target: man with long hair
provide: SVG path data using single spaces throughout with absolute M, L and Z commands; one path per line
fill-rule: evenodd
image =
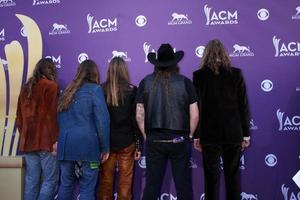
M 111 150 L 109 158 L 101 167 L 100 172 L 100 181 L 98 193 L 98 200 L 109 200 L 113 199 L 113 188 L 115 177 L 115 165 L 118 165 L 117 196 L 118 200 L 132 200 L 132 184 L 134 165 L 134 159 L 139 160 L 141 155 L 140 144 L 140 133 L 135 118 L 135 105 L 136 107 L 135 99 L 137 88 L 129 82 L 130 81 L 127 64 L 121 57 L 115 57 L 110 61 L 107 73 L 107 78 L 103 85 L 105 96 L 109 111 L 111 124 L 110 127 L 110 148 Z
M 198 138 L 195 143 L 195 149 L 202 150 L 205 180 L 205 200 L 219 200 L 220 158 L 223 157 L 223 162 L 226 190 L 226 200 L 240 200 L 240 190 L 239 163 L 241 151 L 250 145 L 249 126 L 249 115 L 248 102 L 245 83 L 242 74 L 241 70 L 232 66 L 229 56 L 221 41 L 217 40 L 210 40 L 206 46 L 202 60 L 201 68 L 193 73 L 193 80 L 199 99 L 200 119 L 200 123 L 195 135 Z
M 16 124 L 20 134 L 19 150 L 24 153 L 26 164 L 25 183 L 24 200 L 52 200 L 58 183 L 58 172 L 56 158 L 51 153 L 53 150 L 53 145 L 57 140 L 58 133 L 57 118 L 57 106 L 58 86 L 56 82 L 56 67 L 52 60 L 47 58 L 42 58 L 36 65 L 32 76 L 21 90 L 18 102 Z
M 95 200 L 95 189 L 98 178 L 99 164 L 104 162 L 108 159 L 110 150 L 109 145 L 109 127 L 110 125 L 109 116 L 102 88 L 99 84 L 99 74 L 97 66 L 95 62 L 91 60 L 85 60 L 80 65 L 74 80 L 68 85 L 61 97 L 58 104 L 59 118 L 59 136 L 57 148 L 57 158 L 60 162 L 61 176 L 61 182 L 58 195 L 58 200 L 71 200 L 76 179 L 75 172 L 75 161 L 81 165 L 81 175 L 79 179 L 80 195 L 81 200 Z
M 170 159 L 178 199 L 183 200 L 193 200 L 193 195 L 191 177 L 191 172 L 189 162 L 191 155 L 190 141 L 197 126 L 198 120 L 198 109 L 196 92 L 192 83 L 189 79 L 184 76 L 179 74 L 179 68 L 177 64 L 184 56 L 184 52 L 180 51 L 174 52 L 170 44 L 162 44 L 158 50 L 157 54 L 153 53 L 148 53 L 148 59 L 155 67 L 155 71 L 143 79 L 139 85 L 137 97 L 137 105 L 136 118 L 140 129 L 146 141 L 146 184 L 143 196 L 143 200 L 156 200 L 159 196 L 167 162 Z

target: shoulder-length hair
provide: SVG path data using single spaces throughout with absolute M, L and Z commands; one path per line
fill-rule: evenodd
M 92 83 L 99 84 L 100 82 L 99 77 L 99 73 L 97 65 L 94 61 L 90 60 L 84 60 L 79 66 L 77 72 L 73 81 L 67 86 L 59 100 L 58 105 L 58 111 L 60 112 L 68 109 L 73 99 L 75 94 L 83 84 L 87 82 Z
M 231 66 L 231 62 L 227 51 L 221 41 L 217 39 L 215 39 L 210 41 L 209 41 L 205 48 L 203 55 L 203 56 L 200 68 L 201 67 L 207 67 L 211 69 L 214 73 L 215 74 L 219 74 L 220 70 L 220 68 L 223 68 L 227 70 L 230 70 Z
M 103 86 L 104 90 L 106 94 L 106 101 L 108 105 L 113 106 L 118 106 L 122 104 L 123 104 L 124 97 L 124 93 L 127 89 L 129 84 L 130 84 L 130 80 L 129 76 L 128 69 L 126 62 L 120 57 L 115 57 L 110 61 L 107 73 L 107 77 L 106 81 Z
M 30 98 L 32 94 L 32 90 L 35 84 L 43 77 L 49 79 L 47 80 L 51 80 L 56 81 L 56 67 L 52 59 L 48 58 L 43 58 L 39 60 L 36 65 L 32 75 L 28 80 L 23 89 L 26 91 L 26 97 L 29 98 Z

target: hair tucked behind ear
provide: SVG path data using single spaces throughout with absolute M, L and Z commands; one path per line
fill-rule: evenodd
M 29 98 L 30 98 L 32 94 L 32 90 L 35 84 L 43 77 L 44 77 L 50 80 L 56 81 L 56 67 L 52 59 L 48 58 L 43 58 L 39 60 L 35 67 L 32 77 L 30 77 L 24 87 L 24 89 L 26 92 L 26 97 Z
M 59 100 L 58 107 L 58 111 L 60 112 L 68 109 L 73 99 L 75 94 L 78 90 L 83 84 L 83 83 L 87 82 L 99 84 L 100 80 L 99 79 L 99 72 L 97 66 L 95 62 L 91 60 L 84 60 L 79 66 L 74 80 L 67 86 Z

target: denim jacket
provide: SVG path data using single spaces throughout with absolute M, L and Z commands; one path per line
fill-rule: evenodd
M 58 150 L 57 159 L 60 160 L 95 161 L 99 161 L 101 152 L 109 152 L 110 118 L 104 97 L 102 88 L 98 85 L 91 83 L 86 83 L 75 93 L 73 101 L 67 110 L 59 113 L 58 117 L 60 132 L 58 142 Z

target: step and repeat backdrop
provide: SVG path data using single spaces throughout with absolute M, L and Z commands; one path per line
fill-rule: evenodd
M 242 187 L 241 200 L 300 200 L 300 190 L 292 178 L 300 168 L 300 0 L 279 1 L 267 0 L 242 1 L 192 0 L 185 1 L 179 0 L 135 0 L 127 1 L 115 0 L 105 1 L 91 0 L 87 1 L 61 0 L 0 0 L 0 151 L 2 156 L 13 156 L 17 154 L 19 134 L 15 127 L 15 118 L 17 99 L 21 87 L 30 76 L 37 60 L 43 57 L 52 58 L 57 67 L 60 87 L 63 89 L 73 78 L 79 63 L 86 59 L 96 60 L 101 73 L 101 81 L 105 80 L 108 63 L 113 56 L 120 56 L 126 60 L 129 67 L 132 83 L 137 85 L 144 76 L 153 71 L 153 67 L 147 60 L 147 53 L 156 51 L 161 43 L 171 43 L 175 50 L 184 50 L 185 56 L 179 64 L 181 73 L 191 78 L 192 72 L 199 68 L 205 44 L 212 39 L 219 38 L 225 45 L 235 66 L 241 68 L 246 79 L 251 111 L 252 146 L 243 153 L 240 162 L 242 177 Z M 193 152 L 190 162 L 193 178 L 194 200 L 204 200 L 203 169 L 201 153 Z M 146 164 L 144 157 L 136 163 L 134 186 L 134 200 L 141 199 L 144 184 Z M 170 168 L 168 166 L 159 200 L 177 200 Z M 222 181 L 221 194 L 224 194 L 224 185 Z

